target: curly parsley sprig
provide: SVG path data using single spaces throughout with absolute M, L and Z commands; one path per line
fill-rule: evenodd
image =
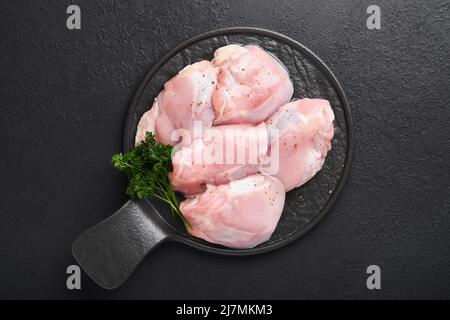
M 144 140 L 127 153 L 123 154 L 119 153 L 112 156 L 112 163 L 115 168 L 126 173 L 129 178 L 129 184 L 126 192 L 132 198 L 138 198 L 140 199 L 153 196 L 163 201 L 169 205 L 173 216 L 177 215 L 183 222 L 186 226 L 190 227 L 190 225 L 179 209 L 179 204 L 174 191 L 169 182 L 168 175 L 172 170 L 171 154 L 173 146 L 157 143 L 153 134 L 148 131 Z

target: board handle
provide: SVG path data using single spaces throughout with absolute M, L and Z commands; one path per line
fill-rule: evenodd
M 79 235 L 72 245 L 72 253 L 78 263 L 95 282 L 105 289 L 114 289 L 121 285 L 131 274 L 148 253 L 160 244 L 174 236 L 174 230 L 170 228 L 153 208 L 142 200 L 129 200 L 111 216 Z

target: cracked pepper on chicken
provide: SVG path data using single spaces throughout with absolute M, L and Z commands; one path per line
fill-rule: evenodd
M 174 146 L 172 157 L 173 170 L 169 175 L 173 189 L 181 192 L 188 198 L 180 203 L 180 210 L 191 226 L 187 229 L 190 234 L 201 239 L 233 248 L 250 248 L 270 239 L 282 214 L 285 198 L 285 193 L 306 183 L 322 168 L 334 134 L 334 113 L 328 101 L 323 99 L 303 99 L 292 101 L 293 86 L 286 68 L 274 56 L 255 45 L 230 44 L 216 50 L 212 61 L 200 61 L 186 67 L 166 83 L 149 110 L 140 119 L 136 136 L 136 145 L 144 139 L 147 131 L 155 135 L 157 142 Z

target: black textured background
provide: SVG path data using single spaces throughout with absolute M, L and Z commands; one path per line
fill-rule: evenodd
M 450 171 L 449 50 L 450 18 L 448 1 L 272 1 L 177 1 L 76 1 L 2 1 L 0 5 L 0 193 L 0 298 L 403 298 L 450 298 Z M 111 154 L 121 150 L 123 122 L 133 92 L 153 63 L 173 46 L 193 35 L 213 29 L 231 26 L 255 26 L 281 32 L 307 46 L 326 62 L 343 85 L 352 109 L 355 125 L 355 152 L 350 176 L 340 198 L 328 216 L 303 238 L 284 248 L 264 255 L 245 257 L 228 257 L 209 254 L 175 244 L 164 245 L 152 253 L 125 284 L 115 291 L 106 291 L 97 286 L 83 273 L 81 291 L 67 291 L 65 284 L 67 266 L 74 263 L 70 250 L 71 243 L 80 232 L 108 216 L 125 201 L 125 178 L 109 165 Z M 367 291 L 365 270 L 370 263 L 380 265 L 382 272 L 382 290 Z M 66 30 L 66 7 L 70 4 L 80 5 L 82 13 L 82 30 Z M 382 11 L 382 30 L 367 30 L 366 9 L 369 4 L 378 4 Z

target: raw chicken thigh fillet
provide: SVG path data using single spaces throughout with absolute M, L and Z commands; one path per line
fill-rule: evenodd
M 217 49 L 212 63 L 218 68 L 218 84 L 212 98 L 213 105 L 216 112 L 215 124 L 251 123 L 256 124 L 264 121 L 280 107 L 291 99 L 293 92 L 293 86 L 285 67 L 272 56 L 259 47 L 254 45 L 241 46 L 237 45 L 230 45 Z
M 170 176 L 171 183 L 175 190 L 182 192 L 188 195 L 199 193 L 204 191 L 207 184 L 221 184 L 245 177 L 250 174 L 259 172 L 262 168 L 262 159 L 266 156 L 268 148 L 268 139 L 264 122 L 257 126 L 247 125 L 231 125 L 215 126 L 209 131 L 211 138 L 205 137 L 202 139 L 197 139 L 188 146 L 183 147 L 173 155 L 172 162 L 173 166 L 173 170 Z M 233 146 L 233 161 L 227 161 L 226 157 L 227 153 L 227 146 Z M 244 156 L 242 160 L 237 157 L 238 150 L 244 150 Z M 195 164 L 195 159 L 203 160 Z M 208 159 L 212 159 L 211 163 L 207 163 Z M 249 146 L 255 146 L 252 150 Z
M 155 134 L 156 138 L 159 143 L 174 145 L 178 143 L 177 139 L 172 139 L 172 133 L 177 129 L 183 129 L 190 130 L 196 121 L 206 127 L 211 127 L 215 115 L 212 105 L 212 95 L 216 87 L 217 75 L 217 69 L 208 61 L 203 61 L 192 64 L 186 67 L 164 85 L 164 90 L 160 92 L 151 109 L 143 115 L 138 125 L 136 140 L 136 144 L 143 140 L 146 132 L 151 132 Z
M 181 202 L 180 210 L 191 226 L 186 229 L 193 236 L 232 248 L 250 248 L 269 240 L 282 214 L 285 200 L 285 193 L 307 182 L 322 168 L 334 134 L 334 113 L 328 101 L 321 99 L 302 99 L 289 102 L 293 94 L 293 86 L 286 68 L 272 55 L 257 46 L 231 44 L 215 50 L 213 61 L 201 61 L 186 67 L 165 84 L 163 89 L 156 98 L 151 109 L 142 116 L 137 128 L 136 145 L 144 139 L 146 132 L 153 132 L 157 142 L 174 146 L 172 157 L 173 170 L 168 176 L 173 189 L 184 193 L 187 199 Z M 187 132 L 188 136 L 180 137 L 180 129 Z M 229 157 L 230 149 L 235 156 Z
M 266 124 L 268 129 L 277 129 L 278 133 L 272 138 L 270 147 L 271 151 L 278 149 L 279 154 L 274 161 L 278 160 L 278 171 L 272 174 L 279 179 L 288 191 L 305 183 L 313 177 L 323 166 L 327 153 L 331 148 L 331 142 L 334 132 L 333 122 L 334 118 L 334 114 L 327 100 L 319 99 L 304 99 L 294 101 L 285 105 L 268 120 Z M 266 172 L 265 167 L 262 172 Z
M 284 187 L 276 178 L 259 174 L 255 174 L 242 179 L 218 186 L 208 185 L 205 192 L 184 201 L 180 204 L 180 209 L 193 228 L 188 230 L 192 235 L 211 242 L 234 248 L 250 248 L 268 240 L 274 231 L 283 210 L 285 197 Z

